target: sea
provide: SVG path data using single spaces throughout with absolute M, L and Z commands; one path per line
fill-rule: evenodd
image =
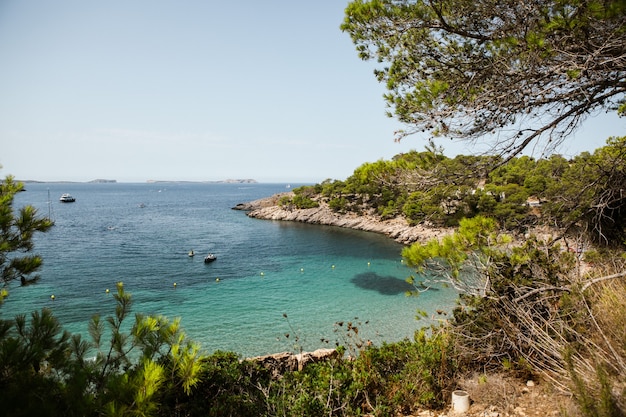
M 104 318 L 114 315 L 116 284 L 121 281 L 126 292 L 131 294 L 133 313 L 161 315 L 171 320 L 180 317 L 182 330 L 208 354 L 221 350 L 247 357 L 287 351 L 298 352 L 349 344 L 393 342 L 413 337 L 416 330 L 438 322 L 443 317 L 436 310 L 451 311 L 458 295 L 452 288 L 434 287 L 416 297 L 408 297 L 406 279 L 416 273 L 405 265 L 401 257 L 402 245 L 380 234 L 336 227 L 248 218 L 245 212 L 232 209 L 238 204 L 288 191 L 288 184 L 230 183 L 26 183 L 24 191 L 16 196 L 13 207 L 34 206 L 41 216 L 50 216 L 56 224 L 50 231 L 35 235 L 35 252 L 43 258 L 39 283 L 22 288 L 16 281 L 9 285 L 9 296 L 0 308 L 0 316 L 4 319 L 46 308 L 51 309 L 65 330 L 88 339 L 88 323 L 95 314 Z M 77 199 L 72 203 L 60 203 L 59 196 L 68 192 Z M 216 254 L 216 261 L 205 265 L 202 258 L 209 253 Z M 418 310 L 427 312 L 427 316 L 416 320 Z M 348 322 L 359 331 L 347 332 Z M 187 256 L 192 249 L 195 257 Z

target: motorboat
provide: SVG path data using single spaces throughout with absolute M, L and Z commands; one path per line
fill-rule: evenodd
M 204 258 L 204 263 L 210 263 L 216 260 L 217 258 L 214 254 L 210 253 Z
M 68 203 L 71 202 L 75 202 L 76 200 L 73 196 L 67 193 L 63 193 L 65 194 L 62 194 L 59 200 L 60 200 L 60 202 Z
M 195 256 L 195 252 L 192 250 L 190 250 L 188 254 L 189 257 L 193 257 Z

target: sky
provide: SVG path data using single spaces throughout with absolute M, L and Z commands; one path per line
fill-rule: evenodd
M 251 178 L 261 182 L 292 182 L 315 183 L 330 179 L 346 179 L 358 166 L 412 150 L 424 150 L 425 137 L 412 136 L 395 143 L 393 133 L 404 125 L 386 116 L 385 89 L 373 76 L 374 65 L 360 60 L 348 34 L 339 30 L 348 0 L 270 0 L 262 1 L 164 0 L 0 0 L 0 176 L 13 175 L 17 180 L 82 181 L 110 179 L 120 182 L 171 181 L 214 181 Z M 570 156 L 602 146 L 608 136 L 623 135 L 626 122 L 613 115 L 593 117 L 564 147 L 561 153 Z M 446 141 L 440 142 L 448 156 L 476 151 L 469 144 Z

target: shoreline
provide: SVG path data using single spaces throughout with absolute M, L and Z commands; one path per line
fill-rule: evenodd
M 283 196 L 293 196 L 293 192 L 285 192 L 245 203 L 240 203 L 232 209 L 246 211 L 248 217 L 266 220 L 288 221 L 341 227 L 382 234 L 402 244 L 407 245 L 417 242 L 423 243 L 433 238 L 440 238 L 453 232 L 455 228 L 444 228 L 428 227 L 421 225 L 412 226 L 402 217 L 396 217 L 392 219 L 383 220 L 374 213 L 364 214 L 347 213 L 343 214 L 331 210 L 325 202 L 319 202 L 319 207 L 304 209 L 289 209 L 281 207 L 278 202 Z

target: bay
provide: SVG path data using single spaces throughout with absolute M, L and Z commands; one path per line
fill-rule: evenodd
M 28 183 L 24 192 L 15 197 L 15 208 L 31 203 L 43 215 L 50 215 L 56 223 L 50 231 L 35 237 L 36 250 L 44 259 L 40 282 L 30 287 L 9 286 L 10 295 L 0 310 L 4 319 L 46 307 L 51 309 L 67 330 L 87 336 L 87 325 L 92 315 L 112 316 L 115 306 L 113 295 L 117 282 L 123 282 L 125 290 L 133 295 L 133 312 L 163 315 L 171 319 L 179 317 L 186 333 L 208 353 L 218 350 L 234 351 L 243 356 L 252 356 L 284 351 L 313 350 L 346 342 L 345 326 L 339 327 L 337 322 L 350 322 L 359 327 L 358 339 L 377 344 L 411 338 L 416 330 L 437 320 L 435 310 L 451 310 L 457 294 L 450 288 L 435 288 L 417 297 L 405 297 L 406 278 L 415 272 L 403 265 L 400 253 L 403 246 L 382 235 L 334 227 L 248 218 L 243 211 L 231 210 L 234 205 L 286 191 L 286 184 L 160 183 L 123 184 L 118 183 Z M 75 203 L 61 203 L 58 199 L 63 192 L 77 197 Z M 211 264 L 204 264 L 203 256 L 211 251 L 219 258 Z M 428 318 L 418 321 L 414 318 L 417 309 L 428 311 Z M 192 248 L 197 255 L 192 258 L 187 255 Z

